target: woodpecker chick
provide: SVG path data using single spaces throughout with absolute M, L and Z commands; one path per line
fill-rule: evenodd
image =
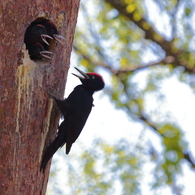
M 48 35 L 55 39 L 57 41 L 61 43 L 62 44 L 64 44 L 65 40 L 65 38 L 59 34 L 58 30 L 57 29 L 57 28 L 53 22 L 48 20 L 48 21 L 43 22 L 42 25 L 46 28 Z
M 54 54 L 53 53 L 45 50 L 45 49 L 41 43 L 39 42 L 34 42 L 36 43 L 28 44 L 28 52 L 31 59 L 31 60 L 40 59 L 46 58 L 47 59 L 51 59 L 50 55 Z
M 39 42 L 44 43 L 48 45 L 49 45 L 48 40 L 47 42 L 46 38 L 53 39 L 51 36 L 49 36 L 46 29 L 43 25 L 39 24 L 31 24 L 27 29 L 25 34 L 24 43 L 25 41 L 26 45 L 31 44 L 38 41 Z

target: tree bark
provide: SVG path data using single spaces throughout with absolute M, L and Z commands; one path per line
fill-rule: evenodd
M 0 2 L 0 72 L 0 194 L 13 195 L 45 195 L 49 172 L 49 165 L 44 174 L 39 170 L 43 152 L 46 147 L 53 139 L 58 126 L 59 114 L 52 100 L 46 92 L 52 93 L 59 98 L 63 97 L 67 74 L 69 67 L 70 57 L 79 5 L 79 0 L 50 0 L 33 0 L 29 1 L 21 0 L 8 0 Z M 24 36 L 27 26 L 40 16 L 55 22 L 62 36 L 66 38 L 66 44 L 62 45 L 58 43 L 54 45 L 52 60 L 38 61 L 34 61 L 30 60 L 29 56 L 24 43 Z

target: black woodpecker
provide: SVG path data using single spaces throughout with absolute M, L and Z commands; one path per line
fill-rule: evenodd
M 47 163 L 56 151 L 66 143 L 66 154 L 69 153 L 72 145 L 76 140 L 80 134 L 85 124 L 93 106 L 93 97 L 94 92 L 98 91 L 103 89 L 105 84 L 104 83 L 102 76 L 96 73 L 85 73 L 77 68 L 75 68 L 82 76 L 74 74 L 73 75 L 79 78 L 82 84 L 76 86 L 66 100 L 60 100 L 53 97 L 58 107 L 64 118 L 64 121 L 60 125 L 56 137 L 52 143 L 48 147 L 42 158 L 41 169 L 43 171 L 45 170 Z

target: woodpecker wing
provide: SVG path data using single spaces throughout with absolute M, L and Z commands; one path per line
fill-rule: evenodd
M 53 96 L 52 96 L 54 99 L 61 113 L 65 116 L 67 112 L 69 109 L 69 105 L 67 101 L 68 100 L 61 100 L 57 99 Z
M 65 126 L 66 132 L 66 154 L 68 154 L 72 145 L 76 140 L 80 134 L 82 130 L 91 111 L 93 103 L 93 98 L 91 94 L 84 89 L 82 85 L 80 85 L 76 87 L 66 100 L 68 105 L 70 105 L 70 106 L 67 113 L 64 117 L 66 121 L 66 128 Z

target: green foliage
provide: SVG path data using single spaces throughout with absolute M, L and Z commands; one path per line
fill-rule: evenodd
M 98 140 L 94 141 L 92 147 L 84 152 L 80 155 L 76 154 L 71 159 L 71 164 L 68 165 L 68 175 L 69 179 L 67 187 L 71 189 L 71 194 L 78 195 L 86 194 L 93 195 L 107 195 L 114 194 L 117 190 L 117 186 L 121 186 L 120 194 L 129 195 L 136 195 L 140 193 L 140 188 L 139 188 L 141 176 L 140 168 L 143 162 L 142 150 L 144 149 L 139 145 L 135 146 L 131 146 L 129 142 L 123 139 L 118 141 L 118 143 L 111 145 L 106 144 L 103 140 Z M 134 152 L 136 149 L 137 153 Z
M 164 173 L 165 174 L 161 174 L 161 177 L 157 179 L 157 183 L 160 181 L 158 180 L 163 178 L 162 177 L 166 178 L 165 183 L 171 184 L 174 179 L 175 175 L 181 171 L 181 165 L 183 157 L 183 148 L 187 147 L 186 146 L 185 142 L 183 141 L 182 136 L 183 136 L 180 129 L 177 127 L 171 124 L 165 124 L 165 125 L 157 131 L 161 134 L 163 139 L 162 140 L 164 147 L 165 145 L 164 157 L 161 163 L 157 166 L 157 170 L 155 171 L 159 171 L 162 173 L 162 169 L 164 172 Z

